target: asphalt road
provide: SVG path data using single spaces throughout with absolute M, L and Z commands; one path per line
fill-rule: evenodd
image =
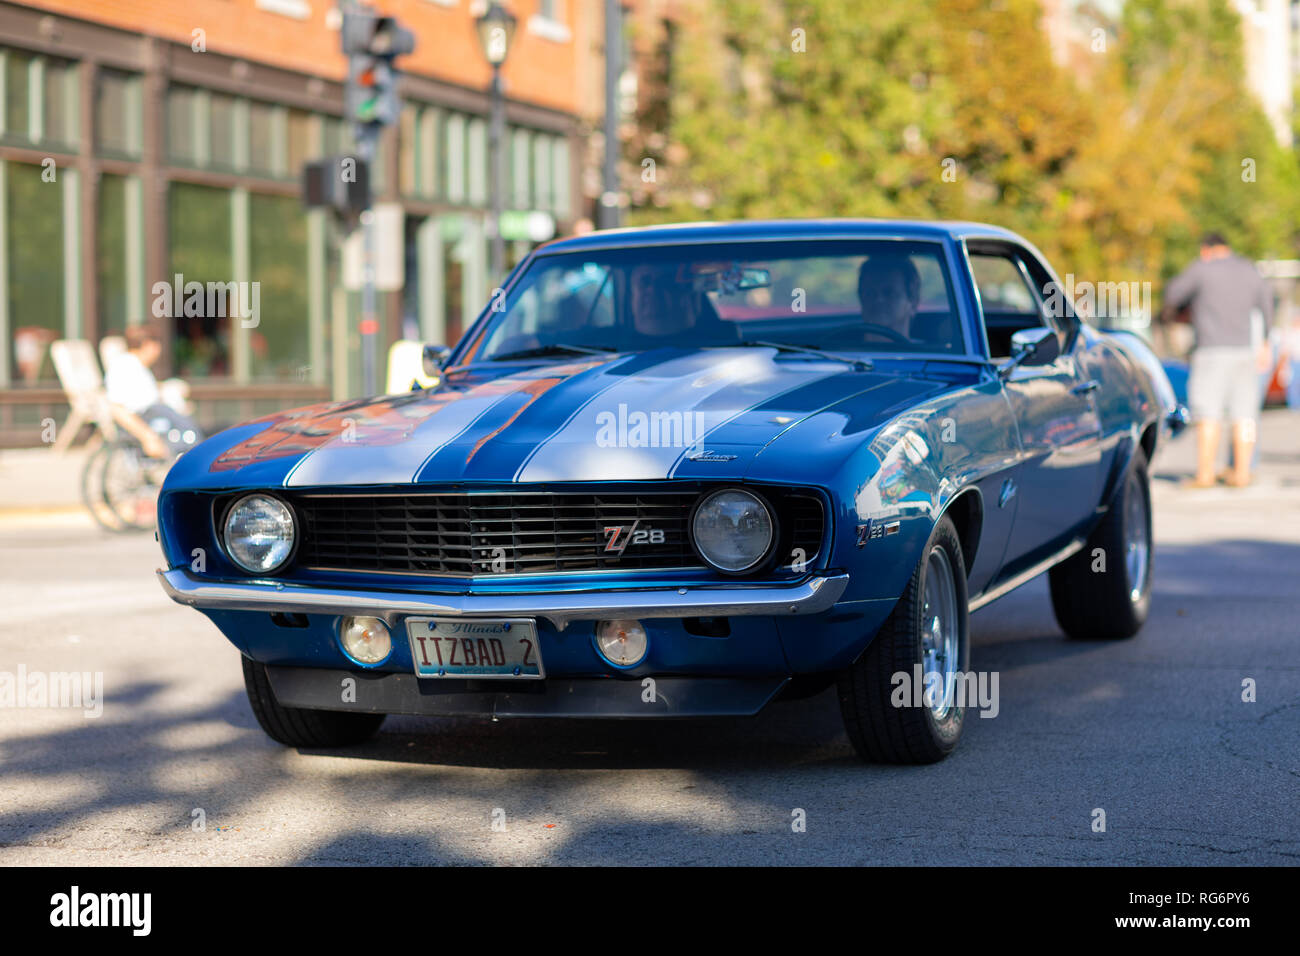
M 1042 579 L 975 614 L 972 668 L 1000 674 L 1000 714 L 970 721 L 958 752 L 941 764 L 912 768 L 861 765 L 850 750 L 833 693 L 774 706 L 756 719 L 660 723 L 390 719 L 372 744 L 332 753 L 286 750 L 262 735 L 245 700 L 236 652 L 202 616 L 167 601 L 152 576 L 160 556 L 153 538 L 109 536 L 69 518 L 0 519 L 0 671 L 102 671 L 106 703 L 97 719 L 69 709 L 0 709 L 0 864 L 851 864 L 1295 864 L 1300 858 L 1300 475 L 1300 414 L 1267 414 L 1263 475 L 1250 490 L 1184 491 L 1168 481 L 1186 462 L 1185 438 L 1157 460 L 1155 590 L 1150 620 L 1138 638 L 1120 644 L 1068 643 L 1056 628 Z M 1246 678 L 1255 681 L 1257 701 L 1241 700 Z M 1095 809 L 1105 810 L 1105 832 L 1094 831 Z M 795 810 L 804 810 L 806 830 L 792 829 Z M 499 808 L 506 829 L 491 825 Z

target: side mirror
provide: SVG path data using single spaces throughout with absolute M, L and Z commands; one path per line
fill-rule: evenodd
M 1000 374 L 1004 379 L 1017 367 L 1023 365 L 1028 367 L 1049 365 L 1060 356 L 1060 342 L 1055 330 L 1040 327 L 1016 331 L 1011 338 L 1011 358 L 998 369 Z
M 431 378 L 440 378 L 443 367 L 451 353 L 451 349 L 445 345 L 427 344 L 423 346 L 422 363 L 424 374 Z

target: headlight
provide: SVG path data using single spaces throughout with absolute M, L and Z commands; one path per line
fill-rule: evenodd
M 288 507 L 278 499 L 262 494 L 255 494 L 242 497 L 230 509 L 225 520 L 224 539 L 227 551 L 232 559 L 244 570 L 254 573 L 268 573 L 283 565 L 292 552 L 295 538 L 294 518 Z
M 692 522 L 692 533 L 695 546 L 702 558 L 716 569 L 728 573 L 740 573 L 755 567 L 766 557 L 774 541 L 774 521 L 769 508 L 758 496 L 738 489 L 725 489 L 709 495 L 697 506 Z

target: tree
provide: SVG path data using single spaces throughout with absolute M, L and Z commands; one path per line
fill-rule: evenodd
M 1105 24 L 1112 41 L 1067 70 L 1053 59 L 1037 0 L 885 0 L 866 5 L 850 0 L 717 0 L 692 8 L 676 36 L 663 129 L 663 160 L 647 204 L 632 214 L 639 221 L 721 218 L 860 216 L 976 219 L 1015 228 L 1040 246 L 1064 270 L 1098 281 L 1159 278 L 1184 263 L 1202 229 L 1219 228 L 1249 255 L 1294 255 L 1300 174 L 1293 151 L 1279 145 L 1245 86 L 1240 17 L 1226 0 L 1128 0 L 1118 22 Z

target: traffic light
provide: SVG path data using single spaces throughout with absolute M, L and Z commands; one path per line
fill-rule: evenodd
M 332 208 L 345 218 L 358 215 L 371 205 L 369 164 L 365 159 L 354 156 L 335 156 L 304 164 L 303 171 L 303 202 L 308 208 L 321 207 Z
M 395 18 L 366 11 L 349 10 L 344 12 L 342 28 L 343 53 L 349 58 L 348 78 L 345 94 L 345 109 L 347 119 L 363 126 L 382 126 L 397 123 L 402 105 L 397 90 L 397 72 L 393 62 L 396 57 L 413 52 L 415 43 L 413 34 L 398 24 Z

